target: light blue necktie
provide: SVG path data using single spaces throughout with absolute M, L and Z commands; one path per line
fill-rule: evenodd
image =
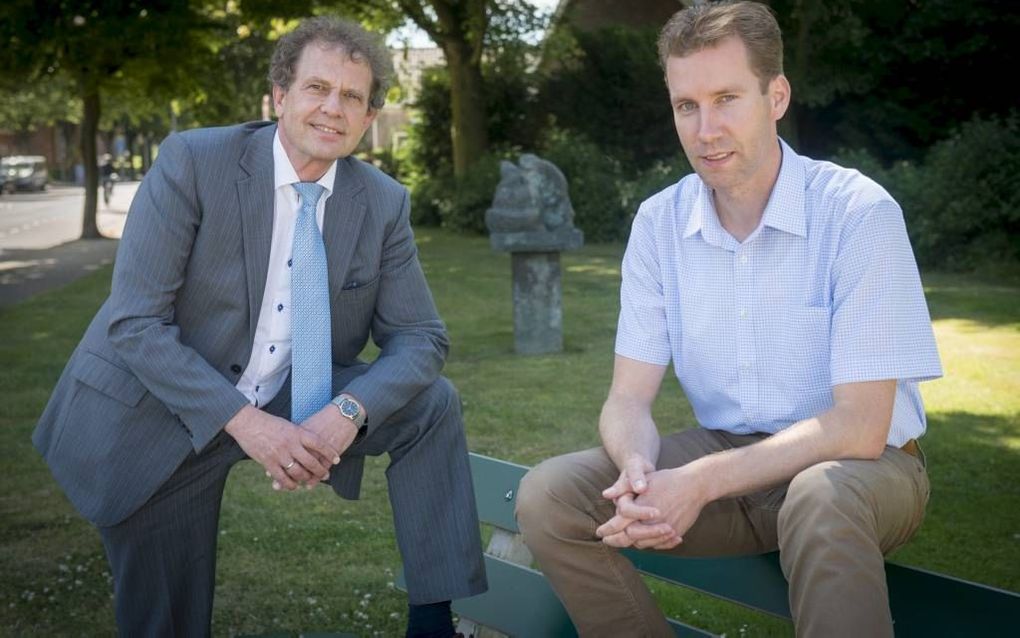
M 299 424 L 326 405 L 332 397 L 331 376 L 331 330 L 327 263 L 323 240 L 316 221 L 317 203 L 325 188 L 309 181 L 292 184 L 302 199 L 294 230 L 291 273 L 292 399 L 292 422 Z

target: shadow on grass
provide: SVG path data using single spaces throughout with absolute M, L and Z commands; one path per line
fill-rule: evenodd
M 995 327 L 1020 324 L 1020 288 L 1012 286 L 981 283 L 962 275 L 938 274 L 931 274 L 924 277 L 925 293 L 930 312 L 933 320 L 960 319 L 973 322 L 980 327 Z
M 926 454 L 931 493 L 925 521 L 915 538 L 896 554 L 894 560 L 1014 591 L 1020 590 L 1020 415 L 1005 416 L 983 415 L 964 412 L 935 413 L 929 416 L 928 432 L 921 442 Z

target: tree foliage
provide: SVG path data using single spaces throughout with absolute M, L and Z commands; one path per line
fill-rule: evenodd
M 81 154 L 85 164 L 86 192 L 83 237 L 99 237 L 95 219 L 97 197 L 96 134 L 102 110 L 101 92 L 119 76 L 142 82 L 150 90 L 173 87 L 186 80 L 179 63 L 195 50 L 194 35 L 202 28 L 202 22 L 188 0 L 159 0 L 142 2 L 135 0 L 11 0 L 5 5 L 0 23 L 0 40 L 8 45 L 0 50 L 0 69 L 8 82 L 41 83 L 58 74 L 72 86 L 82 103 Z
M 1020 14 L 999 0 L 980 0 L 964 3 L 953 0 L 919 0 L 915 2 L 887 2 L 883 0 L 834 0 L 822 3 L 811 0 L 772 0 L 772 4 L 784 33 L 787 72 L 793 86 L 795 130 L 803 151 L 826 157 L 841 148 L 864 148 L 885 162 L 901 159 L 919 159 L 930 146 L 974 116 L 1004 115 L 1014 103 L 987 87 L 986 72 L 1016 68 L 1020 57 L 1012 39 L 1020 27 Z
M 400 10 L 432 39 L 443 50 L 449 81 L 449 99 L 451 107 L 450 133 L 454 175 L 461 176 L 488 151 L 490 144 L 485 80 L 482 68 L 485 55 L 498 57 L 507 49 L 522 46 L 521 39 L 541 28 L 549 18 L 521 0 L 393 0 L 390 5 Z
M 590 32 L 573 32 L 564 28 L 553 36 L 554 40 L 546 43 L 545 54 L 547 62 L 539 79 L 540 102 L 550 123 L 561 129 L 575 131 L 618 159 L 631 174 L 646 168 L 657 160 L 675 155 L 678 147 L 673 127 L 668 95 L 655 49 L 656 33 L 654 29 L 612 27 Z
M 0 129 L 4 129 L 21 132 L 33 131 L 39 127 L 53 125 L 60 121 L 79 122 L 82 115 L 82 104 L 80 99 L 73 96 L 73 88 L 66 77 L 53 73 L 34 81 L 22 80 L 10 80 L 0 83 L 0 90 L 3 94 L 0 104 Z
M 992 263 L 1020 265 L 1020 119 L 1020 113 L 1014 112 L 1006 117 L 981 118 L 976 117 L 956 128 L 949 136 L 932 146 L 921 160 L 897 162 L 887 168 L 865 151 L 845 152 L 836 161 L 858 168 L 886 187 L 902 206 L 916 256 L 921 265 L 952 270 L 966 270 Z
M 81 122 L 81 155 L 85 168 L 86 192 L 83 237 L 99 236 L 95 221 L 97 198 L 96 136 L 100 125 L 164 132 L 180 124 L 188 126 L 219 124 L 260 118 L 263 95 L 268 92 L 266 73 L 272 49 L 280 34 L 296 26 L 296 19 L 315 13 L 342 13 L 386 29 L 397 25 L 403 17 L 391 9 L 350 0 L 226 1 L 194 0 L 7 0 L 0 11 L 0 86 L 8 89 L 0 102 L 0 122 L 21 130 L 63 119 Z

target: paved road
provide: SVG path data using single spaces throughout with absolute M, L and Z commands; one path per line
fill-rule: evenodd
M 109 206 L 101 204 L 98 219 L 100 231 L 110 239 L 80 240 L 84 195 L 84 188 L 68 186 L 53 186 L 43 193 L 20 193 L 0 196 L 0 307 L 14 304 L 40 292 L 64 285 L 112 261 L 130 204 L 138 183 L 117 183 Z

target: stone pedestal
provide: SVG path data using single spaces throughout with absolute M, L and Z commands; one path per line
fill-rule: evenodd
M 512 265 L 515 351 L 520 354 L 542 354 L 560 352 L 563 347 L 562 291 L 559 253 L 564 250 L 574 250 L 583 246 L 583 232 L 573 227 L 573 213 L 564 176 L 554 165 L 533 155 L 527 154 L 521 156 L 519 167 L 505 160 L 501 165 L 501 181 L 495 193 L 492 207 L 486 211 L 486 224 L 493 250 L 512 253 Z
M 562 291 L 559 252 L 513 252 L 512 265 L 515 351 L 520 354 L 539 354 L 561 352 L 563 347 L 562 328 Z
M 562 286 L 561 282 L 560 251 L 580 248 L 583 243 L 583 233 L 574 227 L 564 227 L 551 232 L 544 229 L 530 232 L 492 233 L 489 239 L 494 250 L 510 252 L 512 257 L 512 279 L 515 352 L 519 354 L 543 354 L 561 352 L 563 347 Z

